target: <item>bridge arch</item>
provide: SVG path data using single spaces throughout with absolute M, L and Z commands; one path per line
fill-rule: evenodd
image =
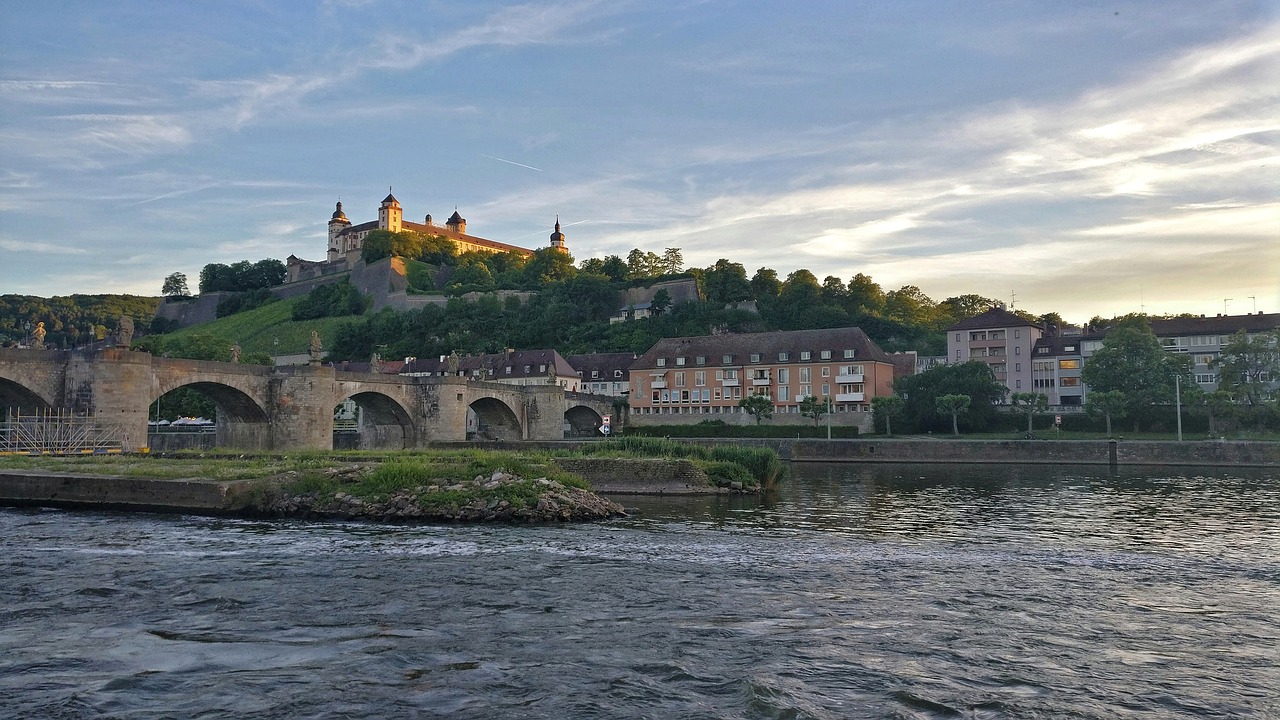
M 564 414 L 567 428 L 566 432 L 569 437 L 594 437 L 599 435 L 598 429 L 603 423 L 603 416 L 592 408 L 585 405 L 573 405 Z
M 476 422 L 474 433 L 474 439 L 505 440 L 522 440 L 524 435 L 520 417 L 511 406 L 499 399 L 491 396 L 483 396 L 470 403 L 469 410 L 474 413 Z
M 217 411 L 215 443 L 217 447 L 245 449 L 271 449 L 271 428 L 267 413 L 254 398 L 242 390 L 219 382 L 197 380 L 175 385 L 157 393 L 151 402 L 161 399 L 168 393 L 179 388 L 189 388 L 203 395 L 213 403 Z
M 47 411 L 53 408 L 55 403 L 42 395 L 39 391 L 28 387 L 16 381 L 0 377 L 0 412 L 18 411 L 27 412 Z
M 341 398 L 339 404 L 348 400 L 354 401 L 359 409 L 357 433 L 358 437 L 358 449 L 409 449 L 416 446 L 417 429 L 408 410 L 399 402 L 388 395 L 373 391 L 360 391 Z

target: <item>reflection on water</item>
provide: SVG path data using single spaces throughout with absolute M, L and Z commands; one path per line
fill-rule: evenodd
M 0 697 L 12 717 L 847 717 L 1269 717 L 1280 715 L 1275 649 L 1280 646 L 1280 482 L 1271 471 L 944 466 L 804 464 L 777 494 L 766 498 L 618 498 L 638 514 L 619 522 L 573 527 L 388 526 L 350 523 L 255 522 L 186 517 L 0 509 Z

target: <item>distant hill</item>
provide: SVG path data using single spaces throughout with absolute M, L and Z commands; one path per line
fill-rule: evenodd
M 134 322 L 136 336 L 148 332 L 161 298 L 115 294 L 77 294 L 47 298 L 26 295 L 6 294 L 0 296 L 0 344 L 20 343 L 26 340 L 37 323 L 44 322 L 46 332 L 45 344 L 53 348 L 69 348 L 87 344 L 115 333 L 121 316 L 130 316 Z

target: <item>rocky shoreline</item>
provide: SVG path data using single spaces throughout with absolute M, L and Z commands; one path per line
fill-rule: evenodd
M 477 476 L 469 482 L 446 484 L 435 483 L 397 490 L 385 498 L 364 498 L 342 491 L 323 498 L 318 493 L 286 494 L 279 490 L 268 490 L 254 511 L 268 516 L 307 519 L 316 518 L 389 522 L 420 521 L 548 523 L 592 521 L 627 516 L 622 506 L 587 490 L 567 486 L 546 478 L 527 480 L 500 470 L 489 476 Z M 511 490 L 536 492 L 536 503 L 513 501 L 504 497 Z

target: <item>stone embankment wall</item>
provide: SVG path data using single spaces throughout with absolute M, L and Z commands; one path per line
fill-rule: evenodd
M 193 480 L 166 480 L 55 474 L 35 471 L 10 471 L 0 473 L 0 501 L 42 505 L 103 507 L 137 509 L 163 509 L 216 512 L 235 512 L 248 506 L 250 482 L 220 482 Z
M 1206 441 L 1183 442 L 1163 441 L 1046 441 L 1024 440 L 995 441 L 939 439 L 935 440 L 880 440 L 818 441 L 806 440 L 792 441 L 791 459 L 797 461 L 855 461 L 888 462 L 1074 464 L 1122 464 L 1237 466 L 1280 466 L 1280 444 L 1268 443 Z
M 566 471 L 579 475 L 589 481 L 593 492 L 608 494 L 634 494 L 657 495 L 686 494 L 713 494 L 724 491 L 711 483 L 705 473 L 689 460 L 628 459 L 624 458 L 557 458 L 555 462 Z

